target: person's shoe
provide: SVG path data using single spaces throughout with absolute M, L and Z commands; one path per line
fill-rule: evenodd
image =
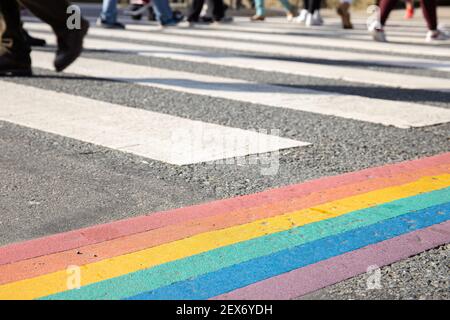
M 320 12 L 321 11 L 318 10 L 314 11 L 313 15 L 313 19 L 320 24 L 317 25 L 323 25 L 324 22 L 320 14 Z
M 306 20 L 307 14 L 308 16 L 308 11 L 306 9 L 302 9 L 300 12 L 300 14 L 298 16 L 294 18 L 294 22 L 299 23 L 304 23 Z
M 209 24 L 214 22 L 214 19 L 212 17 L 206 16 L 200 16 L 199 18 L 199 22 L 205 24 Z
M 387 42 L 387 39 L 385 33 L 383 29 L 375 29 L 371 32 L 373 40 L 377 42 Z
M 30 57 L 19 58 L 14 56 L 11 52 L 5 52 L 0 55 L 0 77 L 19 77 L 32 76 L 31 61 Z
M 164 22 L 162 22 L 159 24 L 163 27 L 167 27 L 176 26 L 185 19 L 184 15 L 176 15 L 174 14 L 172 18 Z
M 345 2 L 343 3 L 342 3 L 338 6 L 337 11 L 338 15 L 341 17 L 342 23 L 342 27 L 345 29 L 353 29 L 353 24 L 352 26 L 349 10 L 350 4 L 346 2 Z
M 164 22 L 161 22 L 160 25 L 162 27 L 169 27 L 176 26 L 180 23 L 173 19 L 171 19 Z
M 412 19 L 414 16 L 414 7 L 409 5 L 408 5 L 405 10 L 405 14 L 404 18 L 407 19 Z
M 220 24 L 224 24 L 231 23 L 235 20 L 232 18 L 234 17 L 227 16 L 223 17 L 223 18 L 219 20 L 215 20 L 214 22 Z
M 117 29 L 122 30 L 126 28 L 125 25 L 119 22 L 109 23 L 105 21 L 100 18 L 98 18 L 96 24 L 99 28 L 100 27 L 107 29 Z
M 67 30 L 62 33 L 57 35 L 58 48 L 54 62 L 54 65 L 57 72 L 61 72 L 76 60 L 80 55 L 83 49 L 83 40 L 87 33 L 89 28 L 89 22 L 83 18 L 81 21 L 81 29 L 77 30 Z
M 188 16 L 187 21 L 190 27 L 194 27 L 197 24 L 202 25 L 206 25 L 210 24 L 214 22 L 214 20 L 212 17 L 204 16 L 200 16 L 199 18 L 195 20 L 191 18 L 189 18 Z
M 306 18 L 305 25 L 309 27 L 312 26 L 320 26 L 324 23 L 322 21 L 316 18 L 315 18 L 313 14 L 308 13 L 307 17 Z
M 255 15 L 251 17 L 250 20 L 253 21 L 263 21 L 265 20 L 265 16 L 263 15 Z
M 374 21 L 369 25 L 368 30 L 370 34 L 371 34 L 374 41 L 381 42 L 387 42 L 386 36 L 383 28 L 381 24 L 377 21 Z
M 450 40 L 450 34 L 449 34 L 446 32 L 438 29 L 438 30 L 431 31 L 431 30 L 427 32 L 426 38 L 426 42 L 430 42 L 441 41 Z
M 24 31 L 24 35 L 25 33 L 26 40 L 29 45 L 33 47 L 45 47 L 46 45 L 46 41 L 43 39 L 36 38 L 31 36 L 25 29 Z
M 182 12 L 178 11 L 179 10 L 174 10 L 173 13 L 173 17 L 174 19 L 180 21 L 178 22 L 184 21 L 185 17 Z
M 187 21 L 187 25 L 189 28 L 193 28 L 197 25 L 209 25 L 213 22 L 203 22 L 199 20 L 197 21 L 190 20 L 192 21 Z

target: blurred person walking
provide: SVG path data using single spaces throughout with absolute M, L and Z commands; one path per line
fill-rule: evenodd
M 33 47 L 42 47 L 46 46 L 46 41 L 43 39 L 38 38 L 31 36 L 24 28 L 23 30 L 24 34 L 29 45 Z M 24 11 L 24 7 L 19 4 L 19 7 L 21 11 Z M 23 23 L 22 26 L 23 28 Z
M 201 13 L 203 9 L 204 3 L 205 5 L 205 0 L 193 0 L 192 4 L 188 11 L 187 20 L 191 26 L 197 23 L 225 22 L 232 22 L 232 17 L 226 17 L 226 11 L 227 7 L 222 0 L 208 0 L 208 6 L 212 13 L 212 21 L 209 19 L 202 20 Z
M 344 29 L 353 29 L 353 25 L 351 21 L 350 9 L 352 2 L 352 0 L 340 0 L 340 3 L 337 9 L 337 14 L 341 17 L 343 30 Z
M 253 21 L 264 21 L 266 17 L 265 0 L 255 0 L 255 4 L 256 14 L 250 18 L 252 22 Z M 286 17 L 288 21 L 292 21 L 296 15 L 296 10 L 295 6 L 291 5 L 289 1 L 290 0 L 279 0 L 279 1 L 282 5 L 283 6 L 286 13 Z
M 101 13 L 97 21 L 97 26 L 110 29 L 125 29 L 125 25 L 117 21 L 118 12 L 117 7 L 117 0 L 103 0 Z
M 320 14 L 321 2 L 321 0 L 304 0 L 303 4 L 303 8 L 300 12 L 300 13 L 294 20 L 295 22 L 300 23 L 305 23 L 306 26 L 318 26 L 323 25 L 323 20 Z
M 70 4 L 67 0 L 21 0 L 21 3 L 36 16 L 51 26 L 57 38 L 58 47 L 54 61 L 54 66 L 57 72 L 62 71 L 77 59 L 82 51 L 84 38 L 87 33 L 90 24 L 80 16 L 80 28 L 76 29 L 70 29 L 67 25 L 67 10 Z M 31 49 L 22 26 L 19 3 L 15 0 L 0 0 L 0 35 L 1 39 L 0 50 L 0 76 L 32 76 L 30 52 L 31 54 Z
M 414 0 L 405 0 L 405 6 L 406 4 L 405 13 L 405 19 L 412 19 L 414 16 Z
M 157 20 L 162 27 L 169 26 L 175 26 L 179 24 L 184 19 L 184 15 L 178 12 L 174 12 L 171 8 L 168 0 L 151 0 L 151 4 Z
M 147 9 L 149 5 L 151 5 L 156 19 L 160 24 L 162 26 L 172 26 L 177 24 L 184 19 L 184 16 L 178 14 L 174 14 L 169 4 L 168 0 L 152 0 L 150 1 L 143 1 L 144 6 L 141 8 L 136 8 L 137 12 L 135 13 L 129 11 L 127 12 L 133 16 L 137 16 L 142 15 L 142 8 Z M 125 26 L 121 23 L 117 21 L 117 0 L 103 0 L 102 11 L 96 25 L 107 28 L 118 29 L 125 29 Z
M 450 39 L 450 37 L 447 33 L 443 31 L 438 29 L 437 8 L 436 0 L 421 0 L 420 2 L 422 7 L 423 15 L 426 21 L 428 29 L 425 39 L 428 43 L 429 42 L 441 41 Z M 384 30 L 385 25 L 390 13 L 394 9 L 398 2 L 398 0 L 381 0 L 379 4 L 380 8 L 380 14 L 379 21 L 374 21 L 369 25 L 368 29 L 372 36 L 375 41 L 382 42 L 387 42 L 386 36 Z

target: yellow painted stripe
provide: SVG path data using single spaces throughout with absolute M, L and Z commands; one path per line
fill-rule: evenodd
M 246 224 L 200 234 L 184 239 L 124 255 L 119 256 L 86 265 L 81 267 L 81 284 L 85 285 L 119 276 L 204 252 L 220 247 L 251 239 L 273 233 L 287 230 L 302 225 L 336 217 L 354 211 L 411 196 L 444 188 L 450 186 L 450 173 L 433 177 L 424 177 L 412 183 L 378 190 L 364 194 L 350 197 L 310 208 L 256 221 Z M 34 299 L 67 290 L 67 282 L 68 276 L 66 269 L 56 272 L 29 279 L 11 283 L 0 286 L 0 299 Z

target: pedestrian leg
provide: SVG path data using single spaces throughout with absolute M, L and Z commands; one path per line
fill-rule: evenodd
M 51 0 L 21 0 L 20 2 L 35 15 L 51 26 L 56 35 L 58 47 L 54 63 L 55 68 L 58 72 L 63 70 L 76 60 L 82 51 L 84 37 L 88 31 L 89 23 L 80 16 L 80 28 L 76 29 L 69 29 L 67 23 L 69 2 L 62 0 L 57 1 Z M 1 45 L 6 48 L 5 53 L 0 56 L 0 75 L 13 75 L 17 72 L 18 75 L 23 74 L 31 74 L 31 64 L 29 60 L 30 48 L 25 39 L 21 24 L 19 8 L 15 0 L 1 0 L 1 9 L 6 27 L 4 38 L 11 42 Z M 17 65 L 21 66 L 21 70 L 17 70 Z M 8 45 L 11 46 L 8 50 Z
M 212 3 L 213 7 L 212 12 L 214 21 L 221 21 L 225 16 L 225 6 L 223 0 L 211 0 L 210 2 Z
M 353 29 L 353 26 L 351 22 L 351 18 L 349 10 L 352 3 L 352 0 L 341 0 L 337 10 L 338 15 L 341 17 L 342 23 L 342 27 L 345 29 Z
M 199 18 L 204 4 L 204 0 L 193 0 L 192 4 L 188 12 L 188 14 L 187 21 L 192 22 L 199 22 Z
M 108 29 L 125 29 L 125 25 L 117 21 L 117 0 L 103 0 L 102 9 L 100 16 L 97 21 L 97 25 Z

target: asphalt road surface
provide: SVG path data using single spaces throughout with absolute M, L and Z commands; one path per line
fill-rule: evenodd
M 238 17 L 232 24 L 161 29 L 149 22 L 129 23 L 126 31 L 91 28 L 82 58 L 63 74 L 54 73 L 51 67 L 55 41 L 48 27 L 31 17 L 26 18 L 26 27 L 33 35 L 47 39 L 49 47 L 33 51 L 35 77 L 1 79 L 2 91 L 0 102 L 0 246 L 150 213 L 240 196 L 320 178 L 408 160 L 419 159 L 450 152 L 450 42 L 432 46 L 424 43 L 425 29 L 421 18 L 403 22 L 400 13 L 395 14 L 388 29 L 389 44 L 373 43 L 365 30 L 365 14 L 356 15 L 354 30 L 342 31 L 337 17 L 330 13 L 325 15 L 326 24 L 322 27 L 310 28 L 285 22 L 283 17 L 273 17 L 262 23 L 250 23 L 246 17 Z M 366 288 L 367 273 L 298 298 L 311 299 L 449 299 L 449 245 L 444 245 L 381 268 L 382 287 L 370 290 Z M 246 150 L 248 141 L 258 141 L 258 153 L 272 152 L 269 162 L 255 161 Z M 90 18 L 94 26 L 96 8 L 89 7 Z M 143 136 L 155 140 L 149 146 L 138 139 Z M 223 137 L 230 137 L 235 147 L 227 147 Z M 114 124 L 112 132 L 105 126 L 108 121 Z M 443 22 L 450 22 L 447 9 Z

